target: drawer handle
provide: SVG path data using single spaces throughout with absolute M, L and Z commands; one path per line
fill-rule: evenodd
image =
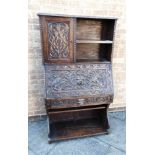
M 78 99 L 79 103 L 78 101 L 79 104 L 84 104 L 84 99 Z

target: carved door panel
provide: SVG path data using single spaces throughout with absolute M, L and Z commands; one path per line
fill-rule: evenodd
M 61 17 L 56 17 L 40 16 L 40 20 L 42 33 L 42 40 L 43 50 L 44 62 L 47 63 L 55 63 L 72 62 L 73 60 L 73 49 L 74 44 L 73 39 L 74 38 L 73 33 L 73 18 Z

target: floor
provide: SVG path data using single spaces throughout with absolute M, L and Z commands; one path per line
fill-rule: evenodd
M 126 113 L 124 112 L 109 112 L 108 114 L 110 126 L 110 134 L 106 135 L 96 136 L 71 140 L 62 141 L 53 143 L 52 144 L 48 144 L 47 139 L 47 122 L 46 120 L 38 121 L 29 121 L 28 147 L 29 155 L 125 155 L 126 153 Z

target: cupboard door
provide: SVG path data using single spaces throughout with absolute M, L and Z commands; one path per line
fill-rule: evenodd
M 60 63 L 73 62 L 73 44 L 74 46 L 73 37 L 73 18 L 63 17 L 54 17 L 44 16 L 40 16 L 40 20 L 42 36 L 42 43 L 43 51 L 44 63 Z

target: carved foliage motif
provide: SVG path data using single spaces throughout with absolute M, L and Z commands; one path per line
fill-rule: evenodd
M 61 22 L 52 22 L 48 23 L 48 36 L 49 40 L 48 38 L 49 48 L 49 58 L 51 59 L 64 58 L 68 58 L 69 54 L 69 25 L 67 23 Z
M 113 86 L 112 81 L 111 66 L 110 64 L 106 64 L 82 65 L 71 65 L 66 65 L 46 66 L 46 92 L 47 98 L 55 98 L 72 97 L 90 95 L 109 94 L 113 93 Z

